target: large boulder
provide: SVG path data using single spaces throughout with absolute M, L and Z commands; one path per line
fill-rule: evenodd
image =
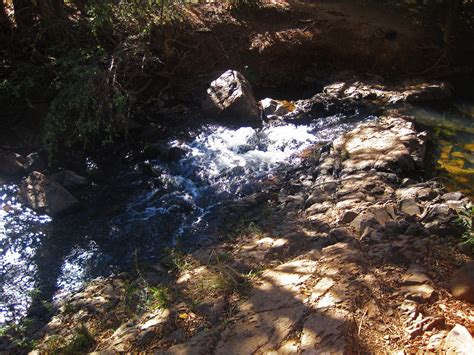
M 207 90 L 207 96 L 203 103 L 203 109 L 206 114 L 212 117 L 216 117 L 242 119 L 256 119 L 260 116 L 256 101 L 253 94 L 251 86 L 245 77 L 237 71 L 232 70 L 228 70 L 210 84 L 210 86 Z
M 87 179 L 70 170 L 66 170 L 56 173 L 51 176 L 51 179 L 55 181 L 61 185 L 66 188 L 76 188 L 81 187 L 87 184 Z
M 474 262 L 469 262 L 464 266 L 456 271 L 451 279 L 451 292 L 453 296 L 459 299 L 465 300 L 469 302 L 474 303 Z
M 451 354 L 468 355 L 474 353 L 474 342 L 468 330 L 462 325 L 456 324 L 454 328 L 450 331 L 445 340 L 444 349 L 447 354 Z
M 25 165 L 26 161 L 25 158 L 18 154 L 11 152 L 0 152 L 0 174 L 11 175 L 17 175 L 22 174 L 25 170 Z
M 78 204 L 78 200 L 71 195 L 67 190 L 58 183 L 50 179 L 40 172 L 34 171 L 24 180 L 20 188 L 19 195 L 20 199 L 28 206 L 37 211 L 44 212 L 52 216 L 58 215 L 60 213 L 70 209 Z

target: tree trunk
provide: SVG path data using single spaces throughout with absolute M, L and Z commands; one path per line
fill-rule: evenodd
M 10 34 L 11 28 L 10 20 L 6 11 L 6 7 L 3 0 L 0 0 L 0 33 L 2 34 L 6 34 L 6 35 Z
M 19 31 L 20 32 L 24 33 L 32 31 L 34 22 L 34 11 L 32 0 L 13 0 L 14 12 L 16 25 Z

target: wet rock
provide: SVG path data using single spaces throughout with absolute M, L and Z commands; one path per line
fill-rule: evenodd
M 155 143 L 146 146 L 141 152 L 140 155 L 141 159 L 159 159 L 165 162 L 172 162 L 177 161 L 186 155 L 187 151 L 185 149 L 175 146 L 170 148 L 167 144 L 161 143 Z
M 18 154 L 11 152 L 0 152 L 0 174 L 11 175 L 18 175 L 22 174 L 25 170 L 25 166 L 26 162 L 25 158 Z
M 450 287 L 451 285 L 451 292 L 453 296 L 459 299 L 465 300 L 469 302 L 474 303 L 474 262 L 471 261 L 461 268 L 455 272 L 451 280 Z
M 34 152 L 27 155 L 26 158 L 25 168 L 28 173 L 32 172 L 33 171 L 38 171 L 42 172 L 42 171 L 46 170 L 47 166 L 46 162 L 44 161 L 38 153 Z
M 405 213 L 411 216 L 418 216 L 422 213 L 421 209 L 415 200 L 411 199 L 403 199 L 400 203 L 400 210 Z
M 408 83 L 403 84 L 404 92 L 404 96 L 403 100 L 412 103 L 417 103 L 424 102 L 447 99 L 452 96 L 452 89 L 450 85 L 446 83 L 441 82 L 421 83 Z
M 50 178 L 55 181 L 62 185 L 63 187 L 68 188 L 77 188 L 83 186 L 87 184 L 87 179 L 77 174 L 73 171 L 69 170 L 66 170 L 53 174 Z
M 265 117 L 269 119 L 283 116 L 295 110 L 295 105 L 288 101 L 283 101 L 275 100 L 270 98 L 266 98 L 266 99 L 259 101 L 259 104 Z
M 57 215 L 74 207 L 78 204 L 78 200 L 71 195 L 67 190 L 58 183 L 39 172 L 32 172 L 23 182 L 20 188 L 19 195 L 20 199 L 27 205 L 33 209 L 53 216 Z
M 171 162 L 180 160 L 183 156 L 185 156 L 187 152 L 186 150 L 179 147 L 172 147 L 168 149 L 167 160 Z
M 457 324 L 448 334 L 445 340 L 444 349 L 448 354 L 470 355 L 474 353 L 474 342 L 468 330 L 464 326 Z
M 207 90 L 207 96 L 202 106 L 205 113 L 210 116 L 215 117 L 242 119 L 257 119 L 259 114 L 257 104 L 250 85 L 246 78 L 238 72 L 233 70 L 228 70 L 217 79 L 212 82 Z

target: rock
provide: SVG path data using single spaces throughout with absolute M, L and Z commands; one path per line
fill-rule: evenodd
M 268 118 L 275 118 L 283 116 L 295 110 L 295 106 L 292 102 L 275 100 L 270 98 L 266 98 L 266 99 L 259 101 L 259 104 L 265 117 Z
M 402 280 L 401 281 L 402 285 L 416 285 L 423 284 L 430 281 L 430 279 L 426 276 L 424 272 L 425 272 L 424 269 L 419 266 L 415 264 L 411 264 L 409 268 L 406 273 L 402 276 Z
M 464 196 L 461 192 L 449 192 L 451 193 L 446 193 L 441 196 L 441 198 L 445 201 L 457 201 L 461 200 Z
M 435 334 L 431 336 L 426 347 L 426 350 L 431 351 L 440 351 L 442 343 L 446 335 L 446 331 L 442 331 L 439 333 Z
M 141 331 L 142 330 L 148 330 L 148 329 L 156 327 L 158 325 L 162 324 L 167 321 L 170 315 L 170 311 L 166 309 L 167 310 L 164 310 L 159 314 L 153 318 L 152 318 L 140 326 Z
M 50 178 L 63 186 L 63 187 L 68 188 L 75 188 L 83 186 L 87 184 L 87 180 L 83 177 L 70 170 L 66 170 L 53 174 Z
M 392 218 L 391 216 L 384 207 L 376 207 L 371 209 L 372 212 L 376 218 L 380 225 L 385 226 L 387 222 L 391 220 Z
M 460 299 L 465 300 L 469 302 L 474 303 L 474 261 L 471 261 L 461 268 L 455 272 L 451 280 L 450 287 L 451 285 L 451 292 L 454 297 Z
M 246 78 L 238 72 L 233 70 L 228 70 L 217 79 L 212 82 L 207 90 L 207 96 L 203 104 L 203 109 L 205 113 L 212 117 L 220 117 L 240 119 L 258 119 L 259 114 L 257 104 L 250 85 Z
M 449 84 L 441 82 L 432 82 L 430 83 L 406 83 L 404 86 L 404 100 L 411 103 L 415 103 L 431 101 L 447 99 L 451 96 L 452 92 L 452 88 Z
M 186 150 L 179 147 L 172 147 L 168 150 L 167 159 L 170 162 L 177 161 L 186 155 L 187 151 Z
M 357 216 L 351 223 L 351 225 L 358 233 L 362 233 L 367 227 L 371 227 L 375 226 L 379 223 L 373 214 L 366 213 L 362 213 Z
M 421 215 L 422 212 L 420 207 L 418 205 L 414 199 L 403 199 L 400 203 L 400 210 L 405 213 L 411 216 L 416 216 Z
M 412 340 L 414 338 L 420 335 L 427 331 L 437 328 L 444 327 L 445 323 L 445 317 L 428 317 L 424 318 L 420 313 L 419 317 L 408 327 L 404 329 Z
M 445 340 L 444 349 L 448 354 L 470 355 L 474 354 L 474 342 L 468 330 L 462 325 L 456 324 L 454 328 L 449 332 Z
M 306 213 L 309 215 L 312 215 L 326 212 L 327 211 L 332 207 L 332 204 L 329 202 L 325 202 L 321 203 L 316 203 L 312 205 L 306 209 Z
M 78 204 L 78 200 L 71 195 L 67 190 L 58 183 L 50 179 L 41 173 L 35 171 L 30 174 L 23 182 L 20 188 L 19 195 L 20 199 L 27 205 L 33 209 L 39 211 L 44 212 L 52 216 L 57 215 L 65 211 L 70 209 Z
M 26 162 L 25 158 L 18 154 L 11 152 L 0 152 L 0 174 L 11 175 L 18 175 L 22 174 L 25 170 L 25 166 Z
M 34 152 L 27 155 L 26 159 L 25 168 L 28 173 L 32 172 L 33 171 L 39 171 L 41 172 L 47 169 L 47 165 L 43 159 L 42 159 L 38 153 Z
M 471 256 L 473 255 L 474 249 L 471 245 L 464 242 L 461 242 L 457 244 L 457 248 L 458 248 L 460 252 L 466 255 Z
M 354 211 L 346 211 L 342 216 L 340 222 L 344 224 L 351 223 L 358 215 L 358 213 Z
M 422 285 L 414 285 L 402 286 L 401 291 L 406 294 L 407 298 L 408 298 L 421 303 L 429 302 L 432 298 L 434 296 L 435 292 L 434 288 L 429 285 L 425 284 L 420 284 Z
M 348 158 L 342 162 L 342 174 L 346 174 L 358 171 L 367 171 L 373 169 L 380 171 L 409 172 L 414 171 L 416 161 L 421 160 L 419 151 L 424 147 L 424 142 L 417 137 L 413 124 L 394 114 L 382 117 L 379 122 L 362 124 L 352 131 L 340 137 L 333 142 L 334 150 L 343 156 Z
M 404 314 L 408 319 L 412 320 L 416 319 L 418 315 L 418 307 L 419 307 L 417 303 L 411 300 L 406 300 L 402 301 L 404 302 L 400 305 L 400 309 L 403 315 Z

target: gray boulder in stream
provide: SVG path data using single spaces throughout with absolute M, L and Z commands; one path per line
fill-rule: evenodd
M 0 152 L 0 174 L 11 175 L 18 175 L 24 172 L 25 168 L 25 159 L 21 155 L 11 152 Z
M 78 204 L 78 200 L 69 193 L 65 188 L 55 181 L 52 180 L 40 172 L 34 171 L 23 181 L 19 191 L 19 198 L 29 207 L 37 211 L 44 212 L 51 216 L 57 215 L 65 211 L 70 209 Z
M 207 94 L 202 106 L 205 113 L 212 117 L 243 119 L 258 119 L 259 115 L 258 107 L 250 84 L 242 74 L 234 70 L 228 70 L 215 80 L 211 82 L 210 86 L 207 90 Z

